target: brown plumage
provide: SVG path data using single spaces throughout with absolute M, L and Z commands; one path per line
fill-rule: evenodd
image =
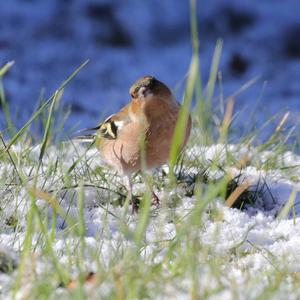
M 167 162 L 169 156 L 172 139 L 180 107 L 179 103 L 176 101 L 168 87 L 153 77 L 151 76 L 145 76 L 134 83 L 130 89 L 130 93 L 132 97 L 132 101 L 117 113 L 108 118 L 105 122 L 100 125 L 96 140 L 96 144 L 102 154 L 103 158 L 111 165 L 124 174 L 129 174 L 140 170 L 141 166 L 141 148 L 144 142 L 146 164 L 146 168 L 150 169 L 158 167 Z M 184 147 L 190 134 L 191 126 L 191 118 L 189 117 L 188 123 L 182 147 Z
M 132 173 L 140 170 L 142 166 L 142 157 L 145 157 L 145 165 L 147 169 L 159 167 L 168 161 L 173 135 L 177 120 L 180 106 L 167 86 L 152 76 L 144 76 L 135 82 L 130 89 L 131 101 L 117 113 L 111 116 L 96 128 L 97 130 L 95 137 L 96 144 L 104 160 L 115 168 L 122 174 L 128 176 Z M 191 129 L 191 117 L 189 116 L 182 144 L 182 148 L 186 145 Z M 141 149 L 145 149 L 143 153 Z

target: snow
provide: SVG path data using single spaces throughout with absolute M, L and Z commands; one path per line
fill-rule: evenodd
M 203 225 L 198 233 L 202 246 L 208 248 L 211 256 L 220 259 L 233 256 L 233 258 L 222 265 L 221 277 L 224 290 L 217 295 L 232 300 L 235 292 L 239 299 L 254 298 L 268 284 L 263 275 L 274 272 L 274 268 L 295 273 L 300 272 L 300 211 L 295 204 L 295 214 L 289 214 L 280 220 L 276 217 L 289 197 L 293 189 L 299 189 L 299 183 L 287 179 L 284 173 L 280 174 L 279 170 L 263 171 L 253 165 L 242 170 L 243 178 L 250 180 L 254 186 L 263 182 L 268 188 L 268 193 L 263 194 L 261 200 L 242 211 L 226 207 L 218 198 L 210 205 L 216 212 L 212 218 L 207 211 L 203 216 Z M 120 248 L 132 243 L 130 235 L 122 226 L 124 221 L 129 230 L 135 230 L 139 217 L 128 212 L 124 215 L 125 207 L 118 207 L 107 204 L 105 200 L 110 198 L 109 192 L 92 187 L 87 187 L 83 189 L 84 199 L 85 242 L 89 250 L 85 255 L 85 264 L 90 271 L 97 272 L 97 265 L 91 253 L 98 253 L 102 265 L 108 267 L 109 262 L 117 255 Z M 147 263 L 164 263 L 166 251 L 160 247 L 158 241 L 169 241 L 176 237 L 178 229 L 175 220 L 180 217 L 183 221 L 196 208 L 199 201 L 196 196 L 188 197 L 184 196 L 184 189 L 180 186 L 171 192 L 164 189 L 157 191 L 162 203 L 159 209 L 152 208 L 144 242 L 145 246 L 141 254 Z M 29 200 L 27 191 L 24 187 L 15 199 L 4 194 L 10 201 L 9 205 L 3 206 L 0 240 L 1 249 L 14 249 L 15 253 L 19 253 L 24 237 Z M 94 149 L 86 150 L 84 146 L 65 143 L 64 150 L 51 147 L 47 150 L 44 168 L 48 168 L 59 154 L 65 167 L 73 163 L 72 159 L 83 155 L 90 164 L 90 170 L 100 166 L 105 170 L 108 182 L 116 185 L 122 183 L 103 163 Z M 201 154 L 201 161 L 205 163 L 217 159 L 219 163 L 225 163 L 228 157 L 234 154 L 237 160 L 246 154 L 260 161 L 267 159 L 272 153 L 267 151 L 257 155 L 255 147 L 249 151 L 249 147 L 238 145 L 223 145 L 219 144 L 209 147 L 192 146 L 187 152 L 187 156 L 199 158 Z M 67 263 L 70 252 L 75 251 L 80 240 L 67 234 L 70 229 L 68 222 L 57 214 L 55 221 L 56 233 L 53 244 L 53 248 L 61 263 Z M 69 189 L 66 194 L 57 196 L 62 209 L 76 222 L 80 215 L 78 198 L 79 188 Z M 189 285 L 189 279 L 166 287 L 165 292 L 173 297 L 176 293 L 179 299 L 186 298 Z M 36 204 L 41 211 L 47 211 L 48 219 L 46 223 L 51 231 L 54 214 L 48 203 L 43 199 L 37 199 Z M 217 283 L 209 270 L 201 270 L 201 285 L 206 289 L 212 289 Z M 13 283 L 14 276 L 0 275 L 1 295 L 8 295 L 9 288 Z M 21 225 L 17 234 L 6 225 L 4 221 L 12 213 L 16 214 Z M 37 185 L 43 184 L 43 190 L 59 188 L 62 183 L 54 178 L 50 183 L 41 178 Z M 300 157 L 287 153 L 277 159 L 288 166 L 300 160 Z M 36 272 L 42 273 L 47 262 L 37 253 Z M 26 150 L 33 161 L 38 159 L 40 147 L 36 146 Z M 290 286 L 287 278 L 277 292 L 278 300 Z M 134 193 L 142 192 L 145 188 L 143 183 L 137 182 L 134 186 Z M 262 278 L 255 288 L 248 282 L 249 278 L 257 278 Z M 181 200 L 175 205 L 169 207 L 165 203 L 171 203 L 174 196 Z M 241 172 L 233 167 L 227 167 L 232 174 Z M 0 168 L 1 175 L 7 172 L 5 163 Z M 13 145 L 12 151 L 21 151 L 22 147 Z M 100 285 L 99 292 L 105 294 L 105 285 Z M 33 243 L 38 242 L 39 234 L 33 235 Z M 293 175 L 299 175 L 299 169 L 292 169 Z M 99 186 L 106 187 L 108 183 L 100 181 Z M 30 290 L 30 286 L 23 286 L 22 291 Z M 213 172 L 209 176 L 221 176 Z M 76 268 L 72 271 L 76 278 Z M 300 200 L 297 194 L 296 203 Z M 80 171 L 82 166 L 77 166 Z M 164 167 L 165 172 L 169 169 Z M 225 274 L 230 274 L 230 278 Z

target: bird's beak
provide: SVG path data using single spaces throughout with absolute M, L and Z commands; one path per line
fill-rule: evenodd
M 74 133 L 74 136 L 80 135 L 94 131 L 99 130 L 99 129 L 101 126 L 101 124 L 96 127 L 90 128 L 88 128 L 82 129 Z
M 100 128 L 101 124 L 96 127 L 90 128 L 88 128 L 82 129 L 74 133 L 72 137 L 72 140 L 78 140 L 82 142 L 93 142 L 95 139 L 96 135 L 93 133 L 91 132 L 96 131 Z

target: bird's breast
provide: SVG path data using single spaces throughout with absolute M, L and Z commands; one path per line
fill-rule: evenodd
M 104 139 L 97 143 L 100 151 L 105 161 L 124 174 L 132 173 L 140 170 L 142 157 L 145 158 L 146 167 L 150 169 L 160 166 L 168 161 L 171 145 L 180 107 L 176 103 L 173 105 L 166 103 L 157 102 L 153 101 L 150 105 L 142 107 L 144 119 L 138 119 L 122 125 L 118 131 L 117 138 L 112 140 Z M 187 126 L 182 147 L 184 147 L 190 133 L 191 123 L 190 118 Z M 159 104 L 158 108 L 155 104 Z
M 112 140 L 103 139 L 99 141 L 97 145 L 100 151 L 102 156 L 107 163 L 111 165 L 119 171 L 126 174 L 138 171 L 140 168 L 140 150 L 143 139 L 145 131 L 142 124 L 133 122 L 125 125 L 118 131 L 118 135 L 116 139 Z

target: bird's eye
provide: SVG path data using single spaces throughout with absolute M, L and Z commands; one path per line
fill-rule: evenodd
M 136 87 L 132 93 L 131 92 L 131 96 L 134 98 L 137 97 L 139 89 L 140 89 L 140 87 Z
M 148 82 L 147 85 L 148 88 L 152 88 L 153 86 L 153 81 L 152 80 Z

